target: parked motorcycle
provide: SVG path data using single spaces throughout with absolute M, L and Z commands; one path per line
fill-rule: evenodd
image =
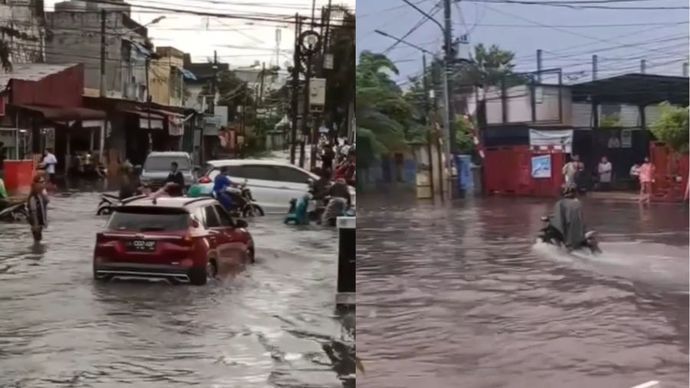
M 540 230 L 540 234 L 538 236 L 538 241 L 556 246 L 560 248 L 565 249 L 563 241 L 563 237 L 558 229 L 555 228 L 549 223 L 550 219 L 547 215 L 540 218 L 546 225 Z M 585 240 L 580 247 L 576 247 L 575 250 L 585 249 L 586 250 L 593 254 L 598 254 L 602 252 L 599 246 L 596 231 L 588 231 L 585 235 Z

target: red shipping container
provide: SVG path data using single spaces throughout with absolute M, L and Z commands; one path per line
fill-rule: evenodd
M 690 168 L 688 154 L 680 154 L 673 151 L 663 143 L 657 142 L 650 145 L 650 160 L 655 167 L 654 182 L 652 186 L 652 200 L 656 202 L 683 202 L 687 188 Z
M 4 180 L 7 191 L 12 194 L 27 194 L 30 192 L 34 171 L 34 162 L 31 160 L 4 160 Z

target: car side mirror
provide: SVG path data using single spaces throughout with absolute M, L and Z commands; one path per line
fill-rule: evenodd
M 197 228 L 201 225 L 200 224 L 198 220 L 194 219 L 192 219 L 191 222 L 192 227 Z
M 249 226 L 247 222 L 245 220 L 239 219 L 235 221 L 235 227 L 238 228 L 246 228 Z

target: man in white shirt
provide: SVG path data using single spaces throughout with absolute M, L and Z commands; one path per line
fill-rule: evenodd
M 612 179 L 612 164 L 608 160 L 606 156 L 603 156 L 598 166 L 598 170 L 600 189 L 603 191 L 609 190 Z
M 45 170 L 51 184 L 55 185 L 55 178 L 56 166 L 58 162 L 56 156 L 52 152 L 52 148 L 46 148 L 44 157 L 41 163 L 41 165 Z

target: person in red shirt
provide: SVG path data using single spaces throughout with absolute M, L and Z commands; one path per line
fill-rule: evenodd
M 356 156 L 354 153 L 350 153 L 345 161 L 336 169 L 334 179 L 344 179 L 348 185 L 353 185 L 355 184 L 354 180 L 356 167 Z

